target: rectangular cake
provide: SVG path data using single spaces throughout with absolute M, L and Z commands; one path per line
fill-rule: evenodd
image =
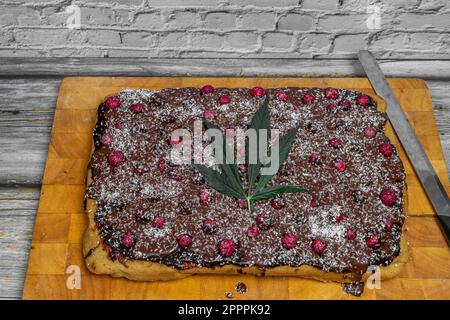
M 86 208 L 90 223 L 85 233 L 83 252 L 88 269 L 95 273 L 146 281 L 179 279 L 195 274 L 248 274 L 272 276 L 296 276 L 344 283 L 344 289 L 351 294 L 360 294 L 370 266 L 378 266 L 384 280 L 399 273 L 406 259 L 406 247 L 402 234 L 406 186 L 404 168 L 395 148 L 384 133 L 386 116 L 370 96 L 352 90 L 329 88 L 215 88 L 206 84 L 203 88 L 171 88 L 159 90 L 126 90 L 105 99 L 98 109 L 98 120 L 93 133 L 94 147 L 89 168 Z M 192 133 L 195 120 L 203 119 L 229 133 L 237 129 L 246 130 L 265 101 L 270 114 L 270 127 L 278 129 L 283 136 L 295 129 L 295 136 L 287 157 L 269 183 L 268 187 L 292 185 L 304 187 L 308 192 L 285 193 L 255 201 L 249 214 L 248 201 L 222 193 L 192 164 L 174 164 L 170 156 L 172 148 L 183 142 L 171 135 L 176 129 L 184 129 Z M 248 166 L 240 163 L 237 177 L 248 194 Z

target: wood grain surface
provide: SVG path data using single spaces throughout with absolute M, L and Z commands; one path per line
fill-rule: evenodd
M 84 183 L 90 152 L 92 129 L 96 120 L 95 110 L 104 97 L 126 88 L 152 88 L 200 86 L 208 82 L 216 86 L 239 87 L 263 86 L 340 87 L 359 90 L 375 96 L 367 79 L 354 78 L 207 78 L 66 78 L 62 83 L 58 99 L 36 221 L 23 297 L 27 299 L 55 298 L 60 299 L 174 299 L 178 298 L 193 299 L 203 298 L 216 299 L 225 299 L 225 292 L 233 292 L 237 281 L 244 281 L 250 290 L 242 295 L 235 293 L 235 298 L 264 299 L 355 299 L 343 293 L 338 284 L 293 278 L 262 278 L 247 276 L 193 276 L 179 281 L 146 283 L 93 275 L 85 268 L 81 254 L 81 238 L 87 219 L 83 211 Z M 410 245 L 410 259 L 400 277 L 389 281 L 383 281 L 379 290 L 365 290 L 363 299 L 382 299 L 405 298 L 427 299 L 438 298 L 450 299 L 450 251 L 441 233 L 433 210 L 407 158 L 392 129 L 388 127 L 388 133 L 398 149 L 406 167 L 409 199 L 407 211 L 408 215 L 405 232 Z M 408 116 L 412 125 L 446 188 L 450 190 L 447 172 L 432 111 L 430 96 L 424 81 L 416 79 L 390 79 L 389 81 Z M 66 274 L 66 268 L 73 265 L 81 268 L 81 289 L 67 290 L 66 281 L 70 275 Z
M 291 77 L 308 77 L 365 76 L 365 73 L 355 54 L 354 58 L 342 59 L 318 58 L 310 59 L 251 58 L 132 58 L 128 57 L 102 58 L 89 58 L 45 57 L 40 58 L 32 57 L 9 57 L 0 59 L 0 75 L 4 77 L 44 77 L 89 76 L 127 76 L 146 77 L 150 76 L 171 77 L 177 76 L 242 77 L 260 77 L 264 76 Z M 391 77 L 417 77 L 429 80 L 448 80 L 450 76 L 450 60 L 443 60 L 377 59 L 384 74 Z

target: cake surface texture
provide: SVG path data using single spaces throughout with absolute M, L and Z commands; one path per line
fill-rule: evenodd
M 216 88 L 206 86 L 202 88 L 186 88 L 153 90 L 125 90 L 106 99 L 98 108 L 98 120 L 93 133 L 94 145 L 89 168 L 86 209 L 89 217 L 89 225 L 85 235 L 83 250 L 87 266 L 92 272 L 137 280 L 172 280 L 199 273 L 248 274 L 283 276 L 295 276 L 357 284 L 366 279 L 368 266 L 380 266 L 383 279 L 396 275 L 405 261 L 406 249 L 402 235 L 405 198 L 405 172 L 399 156 L 384 131 L 387 118 L 370 96 L 352 90 L 328 88 Z M 190 164 L 176 165 L 171 160 L 171 150 L 182 141 L 171 138 L 172 131 L 183 128 L 193 133 L 194 121 L 204 118 L 221 128 L 246 130 L 252 117 L 267 96 L 272 128 L 278 129 L 282 136 L 295 127 L 298 131 L 289 154 L 269 184 L 302 186 L 309 189 L 309 193 L 287 193 L 274 198 L 255 202 L 253 214 L 249 214 L 245 201 L 216 192 Z M 238 165 L 244 188 L 246 183 L 247 165 Z

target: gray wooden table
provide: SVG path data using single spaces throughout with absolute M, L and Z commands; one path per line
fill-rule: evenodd
M 63 77 L 80 75 L 87 76 L 286 76 L 294 77 L 321 76 L 364 76 L 361 66 L 356 60 L 264 59 L 114 59 L 24 58 L 0 59 L 0 298 L 9 299 L 21 297 L 35 215 L 39 199 L 39 195 L 59 85 Z M 436 120 L 448 169 L 450 165 L 450 60 L 424 60 L 418 61 L 396 60 L 384 60 L 379 62 L 386 75 L 400 77 L 418 77 L 426 80 L 432 97 Z

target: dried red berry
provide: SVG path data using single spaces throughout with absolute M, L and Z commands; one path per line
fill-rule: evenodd
M 379 152 L 385 157 L 389 157 L 393 155 L 393 149 L 391 144 L 387 143 L 382 143 L 384 144 L 380 144 L 378 150 L 379 148 Z
M 214 220 L 210 219 L 204 219 L 202 225 L 202 229 L 205 233 L 210 234 L 214 233 L 215 232 L 217 228 L 217 224 Z
M 341 222 L 343 220 L 344 216 L 341 214 L 337 214 L 335 218 L 336 222 Z
M 316 97 L 312 94 L 305 94 L 302 98 L 302 102 L 305 104 L 309 104 L 313 102 L 314 102 L 315 98 Z
M 339 148 L 343 144 L 342 140 L 341 140 L 338 138 L 331 138 L 328 142 L 329 146 L 330 146 L 334 148 Z
M 316 207 L 317 205 L 317 204 L 316 200 L 312 199 L 311 199 L 309 203 L 311 207 Z
M 159 159 L 158 168 L 161 173 L 163 173 L 165 172 L 165 162 L 162 158 L 160 161 Z
M 348 229 L 346 233 L 346 238 L 349 240 L 354 240 L 356 238 L 356 234 L 352 229 Z
M 329 88 L 325 89 L 325 94 L 326 98 L 334 100 L 338 98 L 339 96 L 339 91 L 337 89 L 333 88 Z
M 383 189 L 380 194 L 379 196 L 382 203 L 388 206 L 394 206 L 397 200 L 397 197 L 395 193 L 392 189 Z
M 239 207 L 239 208 L 243 209 L 247 209 L 247 201 L 243 199 L 239 199 L 238 198 L 237 203 Z
M 105 104 L 108 109 L 114 109 L 119 107 L 121 103 L 120 99 L 118 97 L 114 96 L 107 98 Z
M 370 104 L 370 100 L 369 96 L 362 94 L 364 95 L 358 95 L 360 96 L 356 97 L 356 104 L 360 106 L 368 106 Z
M 215 117 L 215 113 L 211 110 L 206 110 L 203 114 L 204 118 L 207 120 L 211 120 Z
M 255 97 L 261 97 L 265 95 L 266 95 L 267 91 L 263 88 L 259 87 L 253 87 L 250 91 L 251 95 Z
M 199 198 L 201 203 L 204 204 L 209 204 L 209 201 L 210 203 L 212 197 L 210 193 L 206 191 L 200 191 L 199 194 Z
M 368 127 L 364 129 L 364 136 L 367 138 L 374 138 L 376 136 L 377 132 L 378 131 L 374 128 L 372 127 Z
M 276 209 L 277 210 L 281 209 L 283 208 L 285 204 L 282 198 L 279 197 L 277 198 L 272 199 L 270 203 L 271 203 L 272 208 Z
M 165 222 L 165 218 L 162 216 L 158 216 L 154 217 L 154 218 L 152 222 L 152 226 L 156 228 L 162 228 L 164 226 Z
M 108 163 L 112 166 L 117 166 L 121 164 L 125 161 L 125 158 L 124 154 L 120 151 L 114 151 L 110 153 L 108 157 Z
M 203 94 L 209 94 L 214 92 L 214 87 L 210 85 L 206 85 L 204 86 L 200 89 L 200 93 Z
M 272 222 L 270 217 L 264 213 L 259 213 L 255 218 L 256 225 L 257 225 L 259 229 L 266 230 L 270 227 Z
M 369 237 L 365 238 L 365 243 L 366 241 L 367 246 L 373 249 L 375 249 L 379 248 L 381 244 L 380 242 L 380 238 L 377 236 L 371 236 L 373 237 Z
M 322 240 L 318 239 L 314 239 L 312 242 L 312 247 L 313 251 L 317 254 L 322 254 L 327 247 L 327 243 Z
M 275 95 L 275 98 L 280 101 L 284 101 L 284 102 L 288 100 L 288 97 L 286 93 L 282 91 L 278 91 Z
M 180 247 L 185 248 L 189 247 L 192 243 L 192 237 L 190 235 L 186 234 L 183 234 L 179 236 L 178 242 L 180 246 Z
M 134 246 L 134 238 L 131 232 L 126 232 L 122 237 L 121 241 L 124 246 L 128 248 L 130 248 Z
M 331 112 L 335 110 L 337 109 L 335 108 L 337 108 L 335 104 L 328 104 L 326 107 L 327 111 Z
M 142 111 L 143 110 L 145 106 L 143 104 L 139 103 L 135 104 L 134 104 L 130 106 L 130 110 L 134 113 L 138 113 Z
M 351 106 L 351 102 L 348 100 L 342 100 L 337 104 L 344 110 L 349 110 Z
M 231 98 L 227 95 L 224 95 L 220 97 L 219 100 L 219 104 L 223 105 L 228 104 L 231 102 Z
M 219 252 L 222 256 L 227 257 L 228 257 L 232 256 L 235 251 L 235 245 L 232 240 L 228 239 L 223 239 L 225 240 L 221 240 L 218 245 Z
M 283 247 L 287 249 L 291 249 L 295 247 L 297 244 L 297 236 L 291 233 L 287 233 L 283 236 L 282 241 L 282 243 Z
M 334 162 L 334 166 L 337 171 L 342 172 L 346 170 L 347 166 L 345 162 L 341 160 L 339 160 Z
M 247 228 L 246 235 L 249 237 L 255 237 L 259 235 L 259 228 L 255 226 L 251 226 Z
M 111 135 L 107 134 L 106 134 L 104 135 L 103 135 L 101 139 L 101 143 L 106 146 L 107 146 L 111 145 L 112 141 L 112 139 Z
M 116 129 L 121 129 L 122 128 L 122 124 L 120 122 L 116 122 L 114 126 L 115 126 Z

